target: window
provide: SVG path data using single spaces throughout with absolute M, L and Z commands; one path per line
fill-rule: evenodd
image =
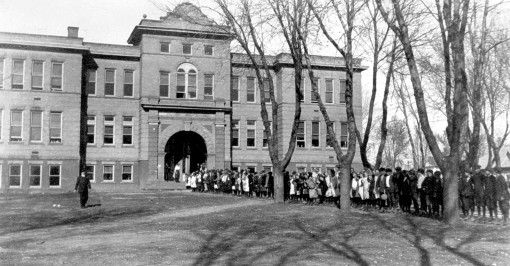
M 13 60 L 12 73 L 11 79 L 12 85 L 12 89 L 23 89 L 24 75 L 24 60 Z
M 239 147 L 239 120 L 232 120 L 232 130 L 231 135 L 232 133 L 231 142 L 231 146 L 234 147 Z
M 204 100 L 213 100 L 214 96 L 214 77 L 213 75 L 207 74 L 208 75 L 204 75 Z
M 305 125 L 304 121 L 300 121 L 299 123 L 298 121 L 298 129 L 296 135 L 296 137 L 297 147 L 304 148 L 306 145 L 306 138 Z
M 169 97 L 169 73 L 167 72 L 160 72 L 160 97 Z
M 333 136 L 330 136 L 329 132 L 327 128 L 327 124 L 326 127 L 326 143 L 327 147 L 333 147 Z M 336 132 L 335 129 L 335 124 L 333 124 L 333 131 Z
M 0 89 L 3 89 L 4 85 L 4 59 L 0 59 Z
M 255 147 L 256 143 L 255 133 L 256 131 L 256 121 L 254 120 L 248 120 L 247 123 L 247 147 Z
M 96 76 L 97 71 L 95 70 L 89 69 L 88 72 L 88 78 L 86 87 L 86 91 L 88 95 L 96 95 L 96 80 L 97 74 Z
M 306 172 L 306 167 L 304 167 L 300 166 L 302 167 L 297 167 L 297 172 L 300 173 Z
M 21 178 L 22 166 L 19 164 L 11 164 L 9 168 L 9 186 L 12 187 L 21 187 Z
M 112 165 L 103 165 L 103 180 L 106 181 L 113 181 L 114 171 L 114 166 Z
M 239 102 L 239 77 L 235 76 L 234 75 L 231 79 L 231 101 L 235 102 Z
M 54 91 L 62 91 L 62 87 L 63 67 L 63 63 L 52 62 L 52 66 L 51 85 L 51 90 Z
M 86 165 L 85 170 L 85 176 L 92 182 L 96 181 L 95 180 L 95 165 Z
M 197 98 L 196 83 L 197 76 L 197 72 L 194 66 L 188 63 L 186 63 L 181 65 L 177 71 L 177 91 L 176 98 L 180 98 L 182 99 L 186 98 L 195 99 Z
M 247 102 L 254 103 L 255 101 L 255 78 L 251 77 L 248 77 L 247 80 Z
M 104 144 L 114 144 L 114 126 L 115 120 L 114 116 L 110 115 L 106 115 L 105 117 L 104 115 Z
M 325 81 L 326 85 L 326 89 L 325 102 L 328 103 L 333 103 L 333 81 L 332 79 L 328 79 Z
M 2 133 L 3 117 L 3 110 L 0 109 L 0 140 L 2 140 Z
M 30 165 L 29 182 L 30 187 L 40 187 L 41 185 L 41 165 Z
M 42 111 L 31 111 L 30 128 L 30 141 L 35 142 L 41 142 L 42 140 Z
M 301 102 L 304 102 L 305 100 L 305 93 L 306 89 L 305 91 L 306 85 L 304 77 L 301 81 L 300 92 L 301 93 L 300 98 Z
M 204 54 L 210 56 L 212 56 L 214 51 L 214 47 L 210 45 L 205 45 L 204 48 Z
M 317 103 L 318 100 L 315 93 L 314 94 L 314 90 L 318 90 L 317 91 L 320 96 L 320 89 L 319 80 L 318 78 L 314 78 L 314 82 L 312 82 L 311 99 L 312 99 L 311 102 L 313 103 Z
M 124 70 L 124 96 L 127 97 L 132 97 L 133 95 L 134 74 L 133 70 Z
M 62 113 L 60 112 L 51 112 L 50 115 L 50 143 L 61 143 L 62 141 Z
M 183 44 L 182 49 L 182 53 L 186 55 L 191 55 L 192 53 L 192 45 L 190 44 Z
M 105 72 L 105 93 L 104 91 L 105 96 L 114 96 L 115 94 L 115 70 L 111 69 L 107 69 Z
M 267 173 L 272 172 L 272 166 L 263 166 L 263 171 L 265 171 Z
M 160 52 L 163 53 L 169 53 L 170 51 L 170 47 L 169 43 L 160 43 Z
M 347 147 L 348 139 L 348 123 L 346 122 L 342 122 L 341 125 L 341 136 L 340 147 L 345 148 Z
M 10 141 L 15 142 L 19 142 L 23 141 L 22 135 L 23 129 L 23 111 L 13 111 L 11 112 L 10 131 Z
M 129 116 L 125 116 L 127 117 L 123 117 L 123 144 L 128 145 L 132 145 L 133 143 L 133 117 Z
M 320 123 L 317 121 L 313 121 L 312 124 L 312 143 L 311 141 L 312 147 L 319 147 L 320 145 Z
M 263 89 L 264 95 L 264 101 L 267 103 L 271 102 L 270 95 L 270 89 L 269 78 L 265 78 L 263 83 L 264 87 L 264 91 Z
M 346 101 L 345 93 L 346 91 L 346 80 L 340 80 L 340 103 L 345 103 Z
M 41 61 L 34 61 L 32 67 L 32 90 L 42 90 L 43 88 L 43 64 L 45 64 Z
M 249 173 L 255 173 L 256 171 L 256 167 L 254 166 L 247 166 L 247 169 Z
M 61 166 L 59 165 L 50 165 L 49 168 L 49 187 L 60 187 L 61 168 Z
M 132 174 L 133 166 L 131 165 L 122 165 L 122 181 L 132 181 Z
M 95 144 L 95 137 L 96 121 L 96 117 L 94 116 L 89 116 L 91 115 L 87 116 L 87 143 L 90 144 Z
M 263 125 L 263 147 L 268 147 L 268 139 L 265 132 L 265 128 Z M 272 122 L 270 122 L 270 126 L 269 126 L 271 129 L 272 131 Z

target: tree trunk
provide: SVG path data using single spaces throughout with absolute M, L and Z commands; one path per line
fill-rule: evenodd
M 348 212 L 350 211 L 351 203 L 350 195 L 351 189 L 351 180 L 350 167 L 340 164 L 340 170 L 339 168 L 340 173 L 339 177 L 340 193 L 340 210 L 343 212 Z
M 454 158 L 449 162 L 449 166 L 444 169 L 442 168 L 444 188 L 443 191 L 444 220 L 448 224 L 454 224 L 458 222 L 459 216 L 459 211 L 458 188 L 458 174 L 459 164 L 458 159 Z
M 277 203 L 284 203 L 285 199 L 284 182 L 284 175 L 283 170 L 279 167 L 274 167 L 273 165 L 274 186 L 274 202 Z

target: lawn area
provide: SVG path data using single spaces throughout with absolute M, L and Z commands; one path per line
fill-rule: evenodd
M 90 204 L 95 206 L 85 209 L 79 209 L 78 194 L 34 194 L 30 195 L 10 194 L 0 195 L 0 265 L 191 265 L 415 265 L 510 265 L 510 228 L 495 225 L 461 224 L 455 227 L 446 226 L 435 220 L 392 213 L 374 213 L 355 210 L 344 216 L 335 208 L 324 206 L 306 206 L 299 204 L 273 204 L 268 200 L 242 198 L 220 195 L 200 194 L 183 191 L 151 191 L 138 193 L 92 193 Z

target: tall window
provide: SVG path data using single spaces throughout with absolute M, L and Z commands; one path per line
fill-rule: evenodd
M 54 91 L 62 91 L 63 83 L 62 85 L 63 75 L 63 63 L 57 62 L 52 62 L 51 82 L 51 90 Z
M 248 120 L 247 123 L 247 147 L 255 147 L 256 145 L 256 140 L 255 136 L 256 128 L 256 121 L 254 120 Z
M 32 187 L 40 187 L 41 185 L 41 165 L 30 165 L 29 180 L 29 186 Z
M 192 45 L 190 44 L 183 44 L 182 49 L 182 53 L 186 55 L 191 55 L 192 53 Z
M 160 43 L 160 52 L 163 53 L 169 53 L 170 51 L 170 44 L 168 43 Z
M 333 81 L 332 79 L 328 79 L 325 81 L 326 87 L 326 89 L 325 94 L 326 92 L 325 98 L 325 102 L 328 103 L 332 103 L 334 102 L 333 97 Z
M 43 88 L 43 65 L 44 65 L 43 61 L 33 61 L 32 70 L 32 90 L 42 90 Z
M 346 80 L 342 80 L 344 79 L 340 80 L 340 103 L 345 103 L 346 101 L 345 93 L 346 91 Z
M 133 170 L 133 166 L 131 165 L 122 165 L 122 181 L 132 181 Z
M 246 86 L 247 94 L 247 102 L 254 103 L 255 101 L 255 78 L 253 77 L 248 77 L 247 80 L 247 88 Z
M 317 121 L 313 121 L 312 124 L 312 147 L 319 147 L 320 145 L 320 123 Z
M 88 115 L 90 116 L 87 116 L 87 143 L 90 144 L 95 144 L 96 118 L 95 116 Z
M 236 102 L 240 101 L 239 100 L 239 77 L 235 76 L 234 75 L 231 79 L 231 101 Z
M 346 122 L 342 122 L 341 125 L 341 138 L 340 145 L 342 148 L 346 148 L 348 144 L 348 123 Z
M 205 45 L 204 48 L 204 54 L 210 56 L 212 56 L 214 52 L 214 47 L 211 45 Z
M 12 89 L 23 89 L 24 75 L 24 60 L 13 60 L 12 72 L 11 79 Z
M 333 136 L 330 135 L 326 124 L 326 143 L 327 147 L 333 147 Z M 336 124 L 333 124 L 333 131 L 336 132 L 335 130 Z
M 304 121 L 300 121 L 298 125 L 298 129 L 296 135 L 296 139 L 297 147 L 304 148 L 306 145 L 306 138 L 305 123 Z
M 160 97 L 169 97 L 169 73 L 167 72 L 160 72 L 160 76 L 159 80 L 160 84 Z
M 208 74 L 206 75 L 204 75 L 204 100 L 213 100 L 214 96 L 214 75 Z
M 95 180 L 95 165 L 86 165 L 85 170 L 85 174 L 88 179 L 92 182 L 96 181 Z
M 114 166 L 112 165 L 103 165 L 103 180 L 106 181 L 113 181 L 114 171 Z
M 0 89 L 3 89 L 4 85 L 4 62 L 5 60 L 0 58 Z
M 231 124 L 232 129 L 231 134 L 232 134 L 231 139 L 231 146 L 234 147 L 239 147 L 239 120 L 232 120 L 232 126 Z
M 115 94 L 115 70 L 113 69 L 106 69 L 105 72 L 105 96 L 114 96 Z
M 176 98 L 185 99 L 183 98 L 196 99 L 197 97 L 197 90 L 196 86 L 197 72 L 194 66 L 188 63 L 183 63 L 177 71 L 177 91 Z
M 266 135 L 265 129 L 264 125 L 262 129 L 263 137 L 263 147 L 268 147 L 268 139 Z M 272 131 L 272 122 L 270 122 L 270 126 L 269 126 Z
M 11 164 L 9 168 L 9 186 L 12 187 L 21 187 L 21 178 L 22 166 L 19 164 Z
M 60 187 L 61 171 L 61 166 L 59 165 L 50 165 L 49 168 L 49 187 Z
M 133 143 L 133 117 L 131 116 L 127 116 L 123 117 L 123 144 L 128 145 L 132 145 Z
M 132 97 L 133 95 L 134 74 L 133 70 L 124 70 L 124 96 L 127 97 Z
M 300 98 L 301 102 L 304 102 L 305 100 L 305 93 L 306 89 L 305 91 L 306 85 L 304 77 L 301 81 L 300 91 L 301 95 Z
M 50 115 L 50 143 L 61 143 L 62 141 L 62 113 L 60 112 L 51 112 Z
M 30 126 L 30 141 L 35 142 L 41 142 L 42 140 L 42 111 L 31 111 Z
M 23 111 L 13 111 L 11 112 L 10 131 L 10 141 L 15 142 L 19 142 L 23 141 L 22 132 L 23 134 Z
M 3 117 L 3 111 L 4 110 L 0 109 L 0 140 L 2 140 L 2 133 Z
M 263 83 L 264 85 L 264 91 L 263 89 L 264 95 L 264 101 L 267 103 L 271 102 L 270 95 L 270 89 L 269 78 L 265 78 Z
M 104 115 L 104 144 L 114 144 L 114 130 L 115 120 L 114 116 L 110 115 L 106 115 L 105 117 Z
M 97 71 L 92 69 L 89 69 L 88 72 L 88 78 L 86 87 L 86 91 L 88 95 L 95 95 L 96 93 L 96 80 L 97 74 L 96 76 Z
M 319 80 L 318 78 L 314 78 L 314 82 L 312 82 L 311 99 L 312 99 L 311 102 L 313 103 L 317 103 L 318 99 L 316 96 L 316 93 L 315 95 L 314 90 L 316 90 L 320 96 L 320 89 Z

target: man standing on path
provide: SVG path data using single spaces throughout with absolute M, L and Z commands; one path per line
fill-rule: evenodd
M 81 174 L 77 179 L 74 192 L 79 192 L 80 196 L 80 202 L 81 208 L 85 208 L 88 198 L 88 189 L 92 189 L 91 188 L 90 180 L 85 176 L 85 172 L 81 172 Z

